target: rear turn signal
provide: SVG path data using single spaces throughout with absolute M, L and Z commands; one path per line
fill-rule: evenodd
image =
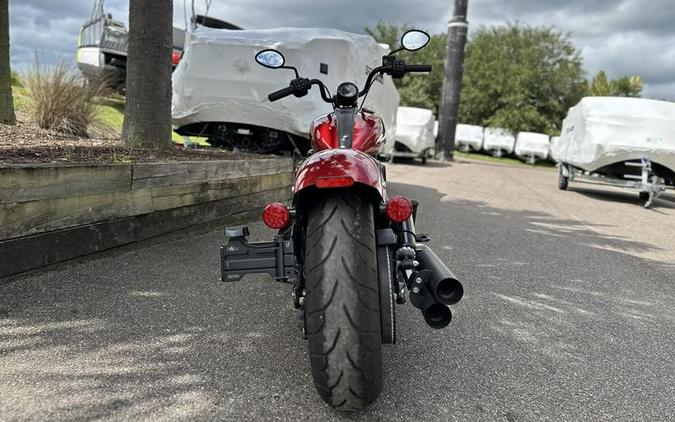
M 388 200 L 386 210 L 387 217 L 392 221 L 398 223 L 403 222 L 409 219 L 413 212 L 413 206 L 411 201 L 407 198 L 403 196 L 394 196 Z
M 290 218 L 290 213 L 287 207 L 280 203 L 276 202 L 268 204 L 264 209 L 263 214 L 263 220 L 266 226 L 272 229 L 281 229 L 285 227 L 289 224 Z
M 179 63 L 181 59 L 181 53 L 176 51 L 175 51 L 173 52 L 172 53 L 172 63 L 174 66 L 179 64 Z
M 316 187 L 321 189 L 328 188 L 342 188 L 349 187 L 353 186 L 354 182 L 351 177 L 344 177 L 320 177 L 316 179 L 315 183 Z

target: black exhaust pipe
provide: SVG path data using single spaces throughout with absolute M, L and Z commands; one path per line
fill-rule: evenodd
M 445 328 L 451 322 L 452 314 L 448 306 L 439 302 L 430 289 L 429 281 L 434 275 L 428 270 L 413 273 L 409 297 L 411 304 L 421 310 L 426 323 L 432 328 L 437 329 Z
M 437 302 L 430 304 L 422 309 L 422 313 L 426 323 L 432 328 L 437 329 L 441 329 L 447 327 L 451 321 L 452 317 L 451 310 L 447 306 Z
M 463 287 L 453 274 L 435 253 L 425 245 L 417 244 L 416 259 L 418 262 L 417 270 L 422 271 L 427 270 L 431 273 L 427 281 L 429 288 L 435 297 L 441 304 L 448 305 L 453 305 L 460 301 L 463 295 Z

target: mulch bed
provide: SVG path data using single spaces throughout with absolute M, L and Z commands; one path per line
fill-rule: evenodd
M 0 124 L 0 166 L 15 164 L 60 164 L 83 163 L 106 164 L 129 164 L 135 162 L 212 160 L 236 160 L 262 157 L 249 154 L 235 153 L 214 148 L 196 149 L 184 149 L 179 144 L 170 149 L 161 151 L 129 148 L 117 137 L 90 138 L 78 138 L 40 129 L 31 123 L 23 116 L 19 115 L 17 125 L 13 126 Z

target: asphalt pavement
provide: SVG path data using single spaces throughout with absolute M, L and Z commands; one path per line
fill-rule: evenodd
M 398 306 L 399 344 L 384 347 L 385 381 L 381 398 L 364 412 L 346 417 L 325 406 L 313 388 L 305 343 L 298 330 L 289 287 L 262 276 L 235 283 L 219 283 L 218 246 L 223 233 L 172 237 L 95 257 L 47 271 L 0 282 L 0 420 L 292 420 L 325 421 L 334 420 L 627 421 L 673 421 L 675 405 L 675 195 L 666 195 L 653 211 L 642 209 L 636 194 L 580 185 L 567 192 L 557 191 L 555 172 L 462 161 L 447 165 L 397 164 L 389 167 L 389 192 L 420 200 L 417 230 L 432 235 L 432 247 L 464 283 L 465 293 L 448 328 L 437 332 L 427 327 L 418 311 L 409 304 Z M 272 233 L 257 223 L 250 225 L 253 238 L 266 238 Z

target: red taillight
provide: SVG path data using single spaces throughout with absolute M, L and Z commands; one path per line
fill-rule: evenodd
M 266 226 L 273 229 L 281 229 L 287 226 L 290 220 L 290 213 L 287 207 L 280 203 L 275 202 L 269 204 L 264 208 L 263 215 L 263 220 Z
M 401 196 L 394 196 L 388 200 L 386 209 L 386 213 L 389 219 L 394 222 L 400 223 L 405 221 L 409 219 L 413 212 L 413 207 L 412 203 L 408 198 Z
M 316 187 L 321 189 L 328 188 L 342 188 L 349 187 L 353 186 L 354 182 L 351 177 L 341 177 L 320 177 L 316 179 L 315 183 Z
M 173 65 L 178 65 L 181 59 L 181 53 L 177 51 L 173 51 L 175 52 L 172 52 L 172 61 Z

